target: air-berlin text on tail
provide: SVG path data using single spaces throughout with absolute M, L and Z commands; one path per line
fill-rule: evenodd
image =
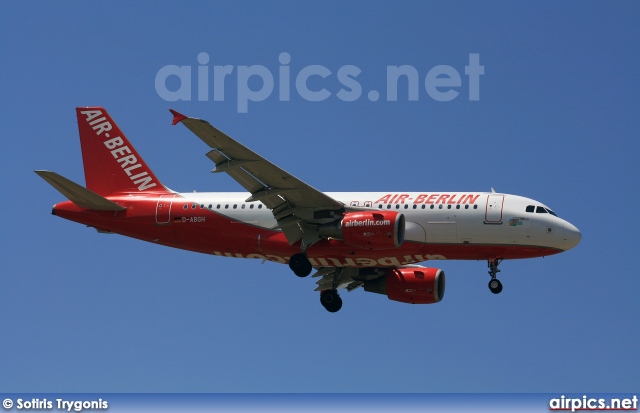
M 373 203 L 376 204 L 403 204 L 407 203 L 420 204 L 474 204 L 480 196 L 480 194 L 450 193 L 446 193 L 442 194 L 438 193 L 427 193 L 425 194 L 420 194 L 414 198 L 409 194 L 387 194 Z
M 112 124 L 102 115 L 102 111 L 98 110 L 89 110 L 80 112 L 87 117 L 85 119 L 95 132 L 98 137 L 104 133 L 102 139 L 105 146 L 120 165 L 123 170 L 134 184 L 137 185 L 138 190 L 141 191 L 157 186 L 147 171 L 138 170 L 143 167 L 131 150 L 128 146 L 124 145 L 124 140 L 119 136 L 112 138 L 109 133 L 113 128 Z

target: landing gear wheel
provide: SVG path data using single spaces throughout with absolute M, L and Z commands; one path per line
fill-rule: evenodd
M 503 258 L 488 258 L 488 266 L 489 270 L 488 272 L 491 277 L 491 279 L 488 285 L 491 292 L 495 294 L 499 294 L 503 288 L 501 283 L 496 277 L 497 273 L 500 272 L 498 265 L 502 262 Z
M 494 278 L 489 282 L 488 286 L 491 292 L 495 294 L 499 294 L 502 291 L 503 287 L 500 281 L 499 280 Z
M 306 255 L 303 253 L 298 253 L 291 256 L 290 260 L 289 265 L 292 271 L 299 277 L 305 277 L 309 275 L 312 270 L 312 266 Z
M 342 306 L 342 300 L 338 294 L 336 290 L 332 289 L 330 290 L 326 290 L 321 292 L 320 299 L 321 303 L 327 311 L 334 313 L 340 310 Z

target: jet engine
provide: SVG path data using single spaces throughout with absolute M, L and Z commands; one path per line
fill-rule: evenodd
M 370 280 L 363 280 L 363 286 L 365 291 L 386 295 L 391 300 L 407 303 L 418 304 L 428 304 L 440 302 L 442 300 L 445 290 L 445 275 L 442 270 L 434 268 L 429 268 L 418 266 L 412 266 L 386 270 L 386 274 L 381 277 Z M 355 280 L 361 277 L 354 277 Z
M 405 219 L 403 214 L 393 211 L 363 211 L 346 213 L 342 220 L 330 224 L 326 224 L 320 227 L 320 235 L 340 239 L 346 244 L 350 246 L 372 250 L 380 250 L 397 248 L 401 246 L 404 240 L 405 228 Z

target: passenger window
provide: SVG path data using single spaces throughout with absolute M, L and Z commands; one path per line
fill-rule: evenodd
M 188 205 L 186 203 L 183 207 L 184 210 L 188 209 Z
M 465 206 L 465 209 L 469 209 L 469 205 L 467 203 Z
M 366 201 L 365 203 L 365 207 L 371 208 L 372 206 L 372 202 L 370 201 Z
M 531 205 L 530 205 L 526 207 L 526 212 L 531 213 L 533 213 L 535 209 L 535 206 Z
M 225 206 L 225 209 L 228 209 L 229 207 L 229 206 L 227 203 Z
M 250 209 L 253 209 L 254 208 L 254 204 L 250 204 Z
M 244 209 L 245 209 L 245 204 L 242 204 L 241 208 Z
M 546 209 L 540 206 L 537 206 L 536 209 L 536 213 L 547 213 Z
M 479 206 L 475 205 L 474 204 L 473 209 L 477 209 L 478 207 Z
M 382 209 L 383 207 L 383 206 L 381 203 L 379 206 L 379 209 Z
M 460 205 L 456 205 L 456 209 L 460 209 Z
M 234 204 L 233 207 L 233 209 L 237 209 L 237 204 Z
M 387 209 L 390 209 L 391 207 L 391 206 L 389 203 L 387 206 Z
M 221 205 L 219 204 L 218 203 L 216 208 L 219 209 L 220 209 Z
M 192 209 L 196 209 L 197 205 L 195 203 L 193 204 L 192 205 Z
M 258 207 L 258 209 L 261 209 L 262 208 L 262 204 L 259 204 Z
M 396 204 L 396 209 L 399 209 L 400 207 L 400 205 L 398 204 Z
M 447 209 L 451 209 L 451 205 L 447 205 Z
M 425 209 L 426 207 L 427 206 L 423 204 L 422 207 L 422 209 Z
M 443 209 L 443 205 L 441 203 L 439 206 L 439 209 Z
M 434 205 L 430 205 L 430 209 L 434 209 L 436 207 Z
M 413 205 L 413 209 L 417 209 L 417 205 Z
M 408 209 L 408 205 L 404 205 L 406 206 L 403 208 Z

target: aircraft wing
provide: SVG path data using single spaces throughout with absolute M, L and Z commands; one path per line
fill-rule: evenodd
M 350 292 L 353 290 L 362 286 L 363 282 L 358 279 L 359 269 L 350 267 L 343 267 L 339 268 L 335 267 L 321 267 L 311 276 L 318 279 L 316 282 L 317 286 L 314 291 L 325 291 L 331 289 L 341 289 L 345 288 Z M 385 273 L 381 272 L 379 275 L 370 277 L 372 279 L 382 277 Z
M 332 221 L 336 215 L 344 211 L 345 205 L 328 196 L 275 165 L 238 142 L 204 120 L 187 117 L 173 110 L 169 110 L 174 116 L 173 124 L 182 123 L 212 149 L 206 156 L 213 161 L 216 167 L 212 172 L 225 172 L 252 194 L 246 202 L 261 201 L 271 210 L 290 244 L 303 240 L 309 245 L 317 240 L 314 228 L 319 224 Z

